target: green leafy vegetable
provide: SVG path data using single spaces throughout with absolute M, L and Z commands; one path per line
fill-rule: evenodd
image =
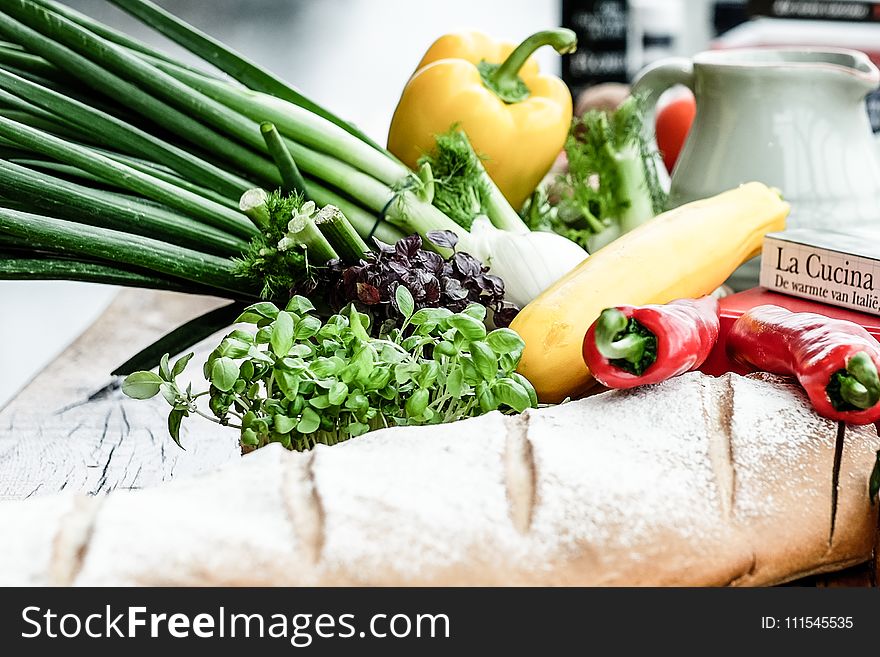
M 240 443 L 247 449 L 275 442 L 294 450 L 307 450 L 319 443 L 331 445 L 381 427 L 448 422 L 498 409 L 519 412 L 537 404 L 534 388 L 515 371 L 525 344 L 510 328 L 487 332 L 482 322 L 486 310 L 473 303 L 458 314 L 437 307 L 414 311 L 413 295 L 402 285 L 395 290 L 396 304 L 403 317 L 399 326 L 372 338 L 368 333 L 370 318 L 351 306 L 323 323 L 312 314 L 313 306 L 305 297 L 295 296 L 283 311 L 267 301 L 247 307 L 238 321 L 253 325 L 254 331 L 235 330 L 228 334 L 210 355 L 204 367 L 211 388 L 199 393 L 181 389 L 176 382 L 191 354 L 171 366 L 163 357 L 159 373 L 138 371 L 126 378 L 122 389 L 131 397 L 145 399 L 161 392 L 172 408 L 168 426 L 173 439 L 178 440 L 182 418 L 194 413 L 240 430 Z M 199 410 L 198 399 L 207 396 L 211 415 Z
M 546 191 L 540 190 L 533 195 L 524 212 L 526 222 L 533 230 L 547 230 L 559 233 L 592 252 L 655 216 L 664 209 L 665 194 L 658 180 L 656 165 L 657 155 L 644 136 L 643 116 L 640 98 L 630 97 L 614 113 L 594 110 L 575 120 L 565 146 L 569 169 L 557 182 L 553 189 L 562 196 L 555 206 L 548 203 Z

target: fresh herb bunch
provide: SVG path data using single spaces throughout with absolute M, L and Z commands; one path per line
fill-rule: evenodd
M 262 207 L 257 205 L 249 211 L 249 215 L 260 230 L 251 240 L 242 256 L 234 259 L 236 275 L 251 280 L 257 285 L 262 285 L 261 297 L 265 299 L 276 299 L 286 294 L 291 288 L 300 287 L 312 276 L 303 249 L 289 243 L 287 236 L 289 224 L 306 203 L 302 194 L 284 194 L 279 190 L 261 196 Z
M 559 178 L 553 188 L 553 193 L 561 198 L 553 205 L 548 204 L 546 194 L 539 193 L 533 196 L 524 212 L 524 219 L 531 229 L 553 231 L 566 237 L 592 252 L 655 216 L 664 209 L 666 194 L 659 182 L 656 165 L 657 153 L 645 137 L 643 103 L 638 97 L 630 97 L 613 112 L 594 110 L 574 120 L 565 147 L 568 163 L 568 172 Z
M 432 153 L 423 155 L 417 163 L 422 167 L 430 167 L 433 185 L 432 204 L 461 226 L 469 230 L 475 217 L 484 213 L 490 192 L 490 188 L 481 163 L 481 158 L 475 154 L 469 143 L 457 126 L 453 126 L 450 132 L 435 136 L 436 148 Z
M 470 254 L 455 250 L 459 237 L 450 231 L 431 231 L 426 238 L 436 247 L 453 251 L 447 259 L 435 252 L 424 249 L 422 239 L 417 235 L 408 236 L 391 245 L 374 238 L 378 251 L 369 255 L 357 264 L 347 267 L 339 261 L 328 263 L 328 272 L 335 282 L 331 284 L 332 305 L 338 308 L 350 302 L 356 302 L 368 307 L 377 324 L 376 328 L 386 321 L 399 326 L 403 318 L 397 303 L 397 289 L 403 286 L 414 300 L 416 310 L 441 307 L 459 313 L 472 303 L 477 303 L 493 311 L 493 323 L 500 327 L 507 327 L 519 310 L 515 305 L 504 301 L 505 287 L 502 278 L 488 273 L 488 268 Z
M 529 381 L 515 371 L 525 345 L 519 335 L 506 327 L 488 332 L 484 323 L 486 308 L 480 304 L 469 304 L 459 314 L 445 308 L 417 309 L 407 287 L 397 286 L 394 306 L 401 313 L 401 325 L 375 338 L 369 335 L 369 317 L 350 306 L 324 323 L 312 314 L 314 307 L 305 297 L 294 296 L 283 311 L 268 301 L 249 306 L 237 321 L 257 326 L 255 332 L 236 329 L 226 336 L 205 362 L 204 375 L 210 382 L 209 390 L 193 394 L 191 385 L 183 389 L 175 379 L 183 373 L 191 353 L 170 367 L 167 356 L 162 359 L 158 373 L 142 371 L 129 375 L 122 384 L 124 394 L 143 400 L 161 393 L 172 407 L 168 424 L 171 436 L 179 445 L 181 420 L 196 413 L 225 426 L 239 428 L 241 445 L 250 450 L 275 441 L 290 449 L 303 451 L 320 444 L 332 445 L 381 427 L 449 422 L 497 410 L 521 412 L 537 404 L 536 394 Z M 198 400 L 206 395 L 212 416 L 198 409 Z

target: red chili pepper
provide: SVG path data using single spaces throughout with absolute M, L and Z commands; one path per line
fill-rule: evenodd
M 857 424 L 868 424 L 880 420 L 880 378 L 877 371 L 880 366 L 880 344 L 864 328 L 850 321 L 833 319 L 817 313 L 801 312 L 794 313 L 778 306 L 762 305 L 749 310 L 734 322 L 727 339 L 727 347 L 731 357 L 741 363 L 768 372 L 796 377 L 807 394 L 815 410 L 826 418 Z
M 686 299 L 674 301 L 666 305 L 626 306 L 605 309 L 586 333 L 583 345 L 583 358 L 593 376 L 603 385 L 613 388 L 626 388 L 659 382 L 697 368 L 706 360 L 719 336 L 718 301 L 712 297 L 706 296 L 698 300 Z

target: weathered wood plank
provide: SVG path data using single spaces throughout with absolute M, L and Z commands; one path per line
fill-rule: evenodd
M 185 423 L 180 435 L 186 450 L 179 449 L 166 434 L 167 406 L 163 400 L 136 401 L 125 398 L 109 372 L 122 361 L 175 326 L 224 302 L 218 299 L 140 290 L 123 290 L 95 324 L 0 412 L 0 499 L 17 499 L 71 489 L 94 494 L 120 488 L 136 488 L 155 485 L 165 480 L 209 470 L 239 455 L 235 432 L 221 429 L 198 419 Z M 202 351 L 211 348 L 210 339 L 204 343 Z

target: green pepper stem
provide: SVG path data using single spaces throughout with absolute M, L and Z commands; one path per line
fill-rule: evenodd
M 530 91 L 520 77 L 519 72 L 528 59 L 538 48 L 548 45 L 552 46 L 560 55 L 574 52 L 577 46 L 577 37 L 573 31 L 565 28 L 558 28 L 539 32 L 530 36 L 514 49 L 502 64 L 496 65 L 483 62 L 479 68 L 485 85 L 491 89 L 504 101 L 510 103 L 520 102 L 529 96 Z
M 610 360 L 622 359 L 634 364 L 639 363 L 643 357 L 649 337 L 630 333 L 622 337 L 617 337 L 627 328 L 629 320 L 623 313 L 615 308 L 609 308 L 602 311 L 598 320 L 595 333 L 596 346 L 600 354 Z
M 853 355 L 846 364 L 846 374 L 840 376 L 840 395 L 846 402 L 859 409 L 867 409 L 873 407 L 880 399 L 880 376 L 870 356 L 863 350 Z

